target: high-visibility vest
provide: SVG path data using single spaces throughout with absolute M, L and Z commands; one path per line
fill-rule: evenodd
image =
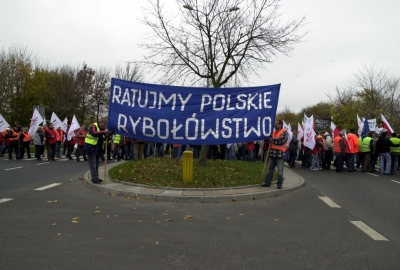
M 24 138 L 23 137 L 23 142 L 30 142 L 31 141 L 31 137 L 30 134 L 23 132 Z
M 119 144 L 121 140 L 121 135 L 117 134 L 115 134 L 114 139 L 114 144 Z
M 334 152 L 339 153 L 343 152 L 342 151 L 341 147 L 340 146 L 340 142 L 341 138 L 343 141 L 343 138 L 339 136 L 336 136 L 334 139 Z
M 11 136 L 17 136 L 12 138 L 10 136 L 9 140 L 12 141 L 18 141 L 18 133 L 16 132 L 12 129 L 11 132 L 12 130 L 13 135 Z
M 370 141 L 373 139 L 370 137 L 365 137 L 362 141 L 361 145 L 360 143 L 359 151 L 362 152 L 366 153 L 371 152 L 370 143 Z
M 62 140 L 62 130 L 58 131 L 57 129 L 55 130 L 56 136 L 56 140 L 57 142 L 61 142 Z
M 85 139 L 85 143 L 92 145 L 96 145 L 98 141 L 98 137 L 95 137 L 93 136 L 88 132 Z M 96 129 L 97 132 L 101 130 L 100 129 L 97 123 L 95 123 L 91 125 L 95 125 Z M 91 126 L 90 126 L 89 129 L 93 127 Z
M 390 151 L 394 153 L 399 153 L 400 151 L 400 147 L 390 147 Z M 393 142 L 392 143 L 396 144 L 400 144 L 400 139 L 395 137 L 392 137 L 389 139 Z
M 282 145 L 277 145 L 273 143 L 273 140 L 271 143 L 271 148 L 277 150 L 286 151 L 288 147 L 286 143 L 285 143 Z M 274 130 L 272 138 L 275 139 L 279 139 L 281 135 L 286 131 L 282 128 L 278 133 L 276 130 Z

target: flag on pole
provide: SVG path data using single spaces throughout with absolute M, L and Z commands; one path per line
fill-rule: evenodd
M 358 132 L 359 136 L 361 136 L 363 127 L 363 122 L 358 115 L 357 113 Z
M 68 131 L 67 137 L 68 141 L 72 139 L 74 135 L 74 132 L 75 130 L 80 128 L 80 126 L 74 114 L 69 130 Z
M 28 133 L 32 136 L 33 136 L 34 132 L 36 132 L 38 127 L 44 120 L 42 116 L 40 114 L 36 108 L 35 107 L 31 121 L 30 126 Z
M 345 139 L 345 144 L 349 150 L 351 150 L 351 146 L 349 142 L 348 143 L 348 138 L 346 130 L 344 135 Z
M 65 132 L 67 131 L 68 127 L 68 121 L 67 116 L 62 123 L 61 129 Z
M 292 141 L 293 134 L 290 124 L 291 123 L 287 124 L 283 121 L 283 128 L 287 131 L 288 135 L 287 146 L 289 146 L 291 139 Z
M 303 133 L 304 135 L 303 129 L 300 123 L 298 121 L 298 130 L 297 139 L 300 141 L 303 136 Z
M 390 132 L 391 135 L 394 131 L 387 120 L 386 119 L 383 115 L 382 113 L 381 115 L 382 123 L 382 127 L 384 128 L 389 132 Z
M 53 126 L 56 130 L 58 127 L 62 127 L 62 123 L 63 124 L 56 114 L 53 111 L 50 121 L 50 123 L 54 125 Z
M 1 114 L 0 115 L 0 132 L 2 132 L 7 128 L 10 126 L 6 120 L 5 120 Z
M 361 136 L 364 139 L 366 136 L 367 132 L 371 131 L 370 130 L 368 120 L 368 118 L 365 118 L 362 131 Z
M 304 117 L 305 126 L 304 131 L 304 138 L 303 145 L 309 148 L 309 149 L 313 149 L 314 148 L 316 143 L 315 138 L 316 134 L 313 128 L 313 117 L 312 115 L 309 119 L 305 114 Z
M 331 127 L 330 127 L 332 131 L 333 137 L 334 138 L 339 135 L 340 130 L 331 120 Z

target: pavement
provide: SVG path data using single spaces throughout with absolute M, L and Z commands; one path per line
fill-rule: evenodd
M 199 203 L 209 203 L 230 202 L 261 199 L 266 199 L 290 193 L 305 186 L 305 180 L 300 176 L 295 173 L 293 169 L 285 165 L 284 172 L 284 180 L 282 189 L 279 189 L 272 183 L 271 187 L 263 187 L 257 185 L 223 188 L 178 188 L 158 187 L 125 182 L 115 179 L 111 179 L 108 173 L 108 170 L 123 163 L 121 162 L 114 162 L 106 165 L 106 177 L 103 178 L 104 174 L 104 166 L 99 167 L 99 171 L 100 177 L 104 179 L 104 182 L 100 184 L 95 184 L 91 182 L 90 171 L 88 171 L 84 174 L 83 183 L 87 186 L 101 192 L 138 199 L 159 201 L 174 202 Z

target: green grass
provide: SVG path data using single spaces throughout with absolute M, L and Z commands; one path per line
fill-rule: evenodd
M 207 166 L 204 167 L 198 166 L 198 161 L 196 158 L 193 163 L 193 181 L 188 183 L 183 182 L 183 159 L 159 158 L 146 158 L 148 159 L 130 161 L 110 169 L 109 174 L 112 179 L 153 186 L 171 187 L 202 188 L 216 188 L 242 186 L 258 184 L 262 181 L 263 183 L 266 173 L 267 167 L 261 179 L 261 175 L 264 164 L 260 162 L 228 161 L 229 160 L 207 160 Z M 274 175 L 274 181 L 277 177 L 276 171 Z

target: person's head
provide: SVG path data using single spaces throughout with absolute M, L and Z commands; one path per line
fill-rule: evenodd
M 275 129 L 280 130 L 283 126 L 283 120 L 276 120 L 275 123 Z
M 80 128 L 83 130 L 85 129 L 85 125 L 83 123 L 83 126 L 82 124 Z
M 397 134 L 396 133 L 392 133 L 392 137 L 397 137 Z
M 103 117 L 105 118 L 101 118 L 99 121 L 99 123 L 98 123 L 100 128 L 106 128 L 107 126 L 107 118 Z
M 373 138 L 372 137 L 374 133 L 373 131 L 368 131 L 370 132 L 367 132 L 366 136 L 367 134 L 367 137 Z
M 339 136 L 342 137 L 344 136 L 345 132 L 345 130 L 341 130 L 339 133 Z
M 42 125 L 41 127 L 40 125 L 37 130 L 38 131 L 42 131 L 43 129 Z
M 355 129 L 353 127 L 351 130 L 350 128 L 350 133 L 355 133 Z
M 381 132 L 381 137 L 384 138 L 386 138 L 387 134 L 388 133 L 384 132 L 382 134 Z
M 49 123 L 48 128 L 52 129 L 53 128 L 53 124 L 51 123 Z

